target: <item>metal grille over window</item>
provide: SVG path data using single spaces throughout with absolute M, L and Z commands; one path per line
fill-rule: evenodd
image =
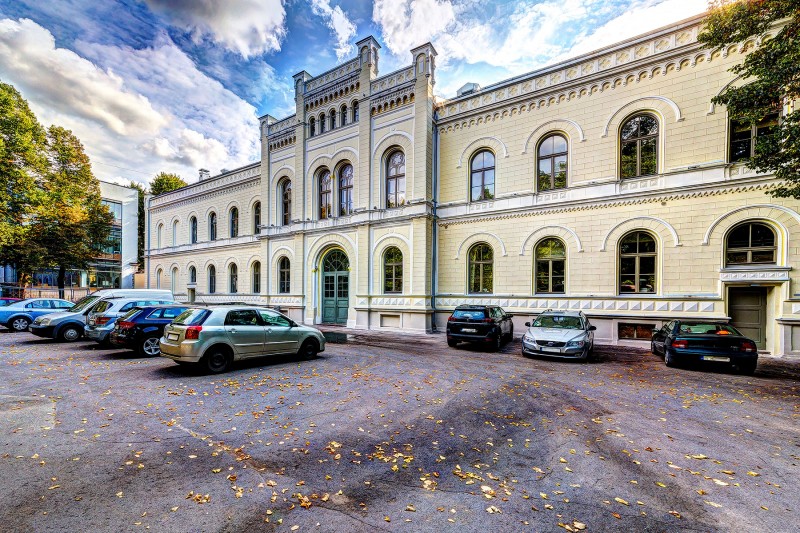
M 353 169 L 352 165 L 347 164 L 340 169 L 339 176 L 339 188 L 340 210 L 340 216 L 346 216 L 352 213 L 353 205 Z
M 754 264 L 776 264 L 776 243 L 775 234 L 771 228 L 765 224 L 753 222 L 740 225 L 734 228 L 728 235 L 726 241 L 726 266 Z
M 397 151 L 390 155 L 387 162 L 387 208 L 399 207 L 405 204 L 405 157 L 403 152 Z
M 624 123 L 620 132 L 620 162 L 621 166 L 620 177 L 625 178 L 652 175 L 657 173 L 657 149 L 659 129 L 658 121 L 654 116 L 647 114 L 641 114 L 631 118 Z
M 384 293 L 402 293 L 403 287 L 403 256 L 401 251 L 396 247 L 389 247 L 384 254 Z
M 566 259 L 564 243 L 560 239 L 552 238 L 547 238 L 538 243 L 535 250 L 535 273 L 536 293 L 565 293 L 565 267 Z
M 468 288 L 470 293 L 493 293 L 493 249 L 487 244 L 483 243 L 479 243 L 470 248 L 468 259 L 469 263 L 468 270 Z
M 487 150 L 484 150 L 477 153 L 473 158 L 471 164 L 471 201 L 489 200 L 494 198 L 495 194 L 495 158 L 493 153 Z
M 568 147 L 566 138 L 561 135 L 554 134 L 547 137 L 540 143 L 538 153 L 538 191 L 545 191 L 553 189 L 564 188 L 567 186 L 567 165 Z
M 654 293 L 656 286 L 656 261 L 657 257 L 656 242 L 653 236 L 646 232 L 638 231 L 627 234 L 620 242 L 619 249 L 619 272 L 620 278 L 619 293 Z
M 319 176 L 319 219 L 328 219 L 331 215 L 332 187 L 331 173 L 326 169 L 321 172 Z

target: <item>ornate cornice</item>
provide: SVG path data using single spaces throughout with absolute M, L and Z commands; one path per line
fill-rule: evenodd
M 387 111 L 393 110 L 401 106 L 413 104 L 414 100 L 414 84 L 411 82 L 394 90 L 389 91 L 375 98 L 370 100 L 371 115 L 375 115 Z
M 256 177 L 260 177 L 261 171 L 261 161 L 211 178 L 209 178 L 176 190 L 152 198 L 150 202 L 150 210 L 168 205 L 172 206 L 176 201 L 191 197 L 194 197 L 205 192 Z
M 270 125 L 268 129 L 268 137 L 272 138 L 272 136 L 276 135 L 285 131 L 286 130 L 294 130 L 298 123 L 296 118 L 296 114 L 294 114 Z
M 360 69 L 359 64 L 359 58 L 357 57 L 348 61 L 309 80 L 305 84 L 306 95 L 330 82 L 341 78 Z
M 373 80 L 370 85 L 371 93 L 372 95 L 415 80 L 414 71 L 414 67 L 412 66 L 400 69 L 384 76 Z
M 150 208 L 150 212 L 154 214 L 164 211 L 190 205 L 213 198 L 248 189 L 258 186 L 260 183 L 260 168 L 258 175 L 245 181 L 238 182 L 231 186 L 226 186 L 226 184 L 217 184 L 217 188 L 209 192 L 200 193 L 182 197 L 174 201 Z
M 338 100 L 347 97 L 360 90 L 360 85 L 358 73 L 356 73 L 346 79 L 319 90 L 313 93 L 305 96 L 305 110 L 308 112 L 314 112 L 317 108 L 326 107 Z

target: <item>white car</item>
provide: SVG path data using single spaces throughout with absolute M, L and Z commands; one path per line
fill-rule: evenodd
M 593 341 L 596 327 L 590 324 L 588 319 L 581 311 L 559 311 L 547 310 L 542 313 L 532 322 L 525 322 L 528 329 L 522 338 L 522 355 L 527 356 L 540 355 L 582 361 L 586 361 L 593 353 L 594 346 Z

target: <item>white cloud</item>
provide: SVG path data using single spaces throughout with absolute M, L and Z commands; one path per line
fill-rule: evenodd
M 50 32 L 28 19 L 17 21 L 4 19 L 0 21 L 0 77 L 13 83 L 27 97 L 55 112 L 69 114 L 97 123 L 117 134 L 153 133 L 167 123 L 167 117 L 154 109 L 151 102 L 144 96 L 132 90 L 120 77 L 110 70 L 104 70 L 69 50 L 56 47 L 54 38 Z
M 221 83 L 207 76 L 165 35 L 159 36 L 151 47 L 139 49 L 122 46 L 77 43 L 75 52 L 55 47 L 53 37 L 47 30 L 30 21 L 15 22 L 0 19 L 0 78 L 15 85 L 29 102 L 43 124 L 55 123 L 70 129 L 81 139 L 93 163 L 95 174 L 102 179 L 133 179 L 144 183 L 161 171 L 176 172 L 189 181 L 194 181 L 199 167 L 215 170 L 242 166 L 259 155 L 258 125 L 255 108 L 224 87 Z M 8 35 L 10 27 L 15 32 L 13 40 Z
M 190 30 L 196 42 L 200 42 L 208 35 L 213 41 L 247 58 L 251 56 L 271 51 L 280 50 L 280 42 L 286 34 L 285 21 L 286 12 L 282 0 L 144 0 L 154 12 L 167 18 L 171 24 Z
M 373 21 L 379 25 L 385 43 L 391 52 L 398 56 L 406 56 L 410 50 L 441 35 L 456 20 L 456 10 L 452 2 L 445 0 L 376 0 L 373 7 Z
M 313 13 L 326 19 L 326 25 L 336 34 L 337 46 L 335 49 L 339 61 L 352 54 L 354 50 L 351 40 L 355 36 L 356 28 L 343 11 L 340 6 L 331 7 L 329 0 L 311 0 L 311 4 Z

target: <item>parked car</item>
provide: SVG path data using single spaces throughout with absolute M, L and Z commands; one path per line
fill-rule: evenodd
M 585 361 L 593 354 L 595 325 L 591 325 L 587 317 L 581 311 L 561 311 L 547 310 L 538 315 L 534 321 L 525 323 L 528 329 L 522 338 L 522 355 L 536 355 Z
M 31 324 L 30 331 L 35 335 L 42 337 L 55 338 L 65 341 L 77 341 L 84 333 L 84 328 L 86 324 L 86 316 L 99 301 L 107 299 L 124 297 L 169 300 L 174 300 L 172 293 L 168 290 L 134 289 L 103 289 L 95 292 L 78 301 L 75 305 L 66 312 L 53 313 L 49 316 L 39 318 Z
M 74 304 L 66 300 L 43 298 L 30 298 L 11 303 L 0 308 L 0 323 L 10 330 L 17 332 L 22 332 L 28 330 L 30 324 L 38 317 L 57 311 L 71 308 Z
M 160 343 L 161 355 L 182 364 L 198 365 L 209 373 L 221 373 L 229 369 L 233 361 L 266 355 L 296 354 L 301 357 L 310 359 L 325 349 L 325 338 L 317 328 L 300 325 L 274 310 L 255 306 L 212 305 L 205 308 L 189 308 L 165 328 Z
M 22 299 L 18 298 L 8 297 L 0 297 L 0 307 L 3 307 L 19 301 Z
M 164 300 L 160 299 L 122 298 L 111 298 L 99 301 L 90 311 L 87 317 L 87 323 L 84 328 L 84 334 L 88 339 L 92 339 L 101 344 L 108 344 L 108 336 L 113 329 L 117 318 L 125 314 L 135 307 L 170 304 L 175 303 L 172 298 Z
M 461 305 L 456 308 L 448 319 L 446 330 L 448 346 L 455 347 L 461 341 L 482 343 L 495 350 L 499 350 L 504 340 L 511 340 L 513 336 L 513 323 L 511 319 L 514 315 L 505 313 L 501 307 L 488 305 Z
M 163 335 L 165 327 L 191 306 L 177 303 L 176 305 L 145 305 L 138 307 L 134 307 L 125 314 L 116 320 L 114 327 L 109 336 L 109 341 L 112 346 L 135 350 L 142 356 L 160 356 L 160 339 Z
M 708 363 L 728 365 L 744 374 L 751 375 L 756 371 L 758 354 L 756 342 L 744 336 L 732 326 L 724 322 L 689 320 L 672 320 L 659 329 L 653 330 L 651 349 L 653 353 L 663 356 L 666 365 L 670 367 L 685 363 Z

